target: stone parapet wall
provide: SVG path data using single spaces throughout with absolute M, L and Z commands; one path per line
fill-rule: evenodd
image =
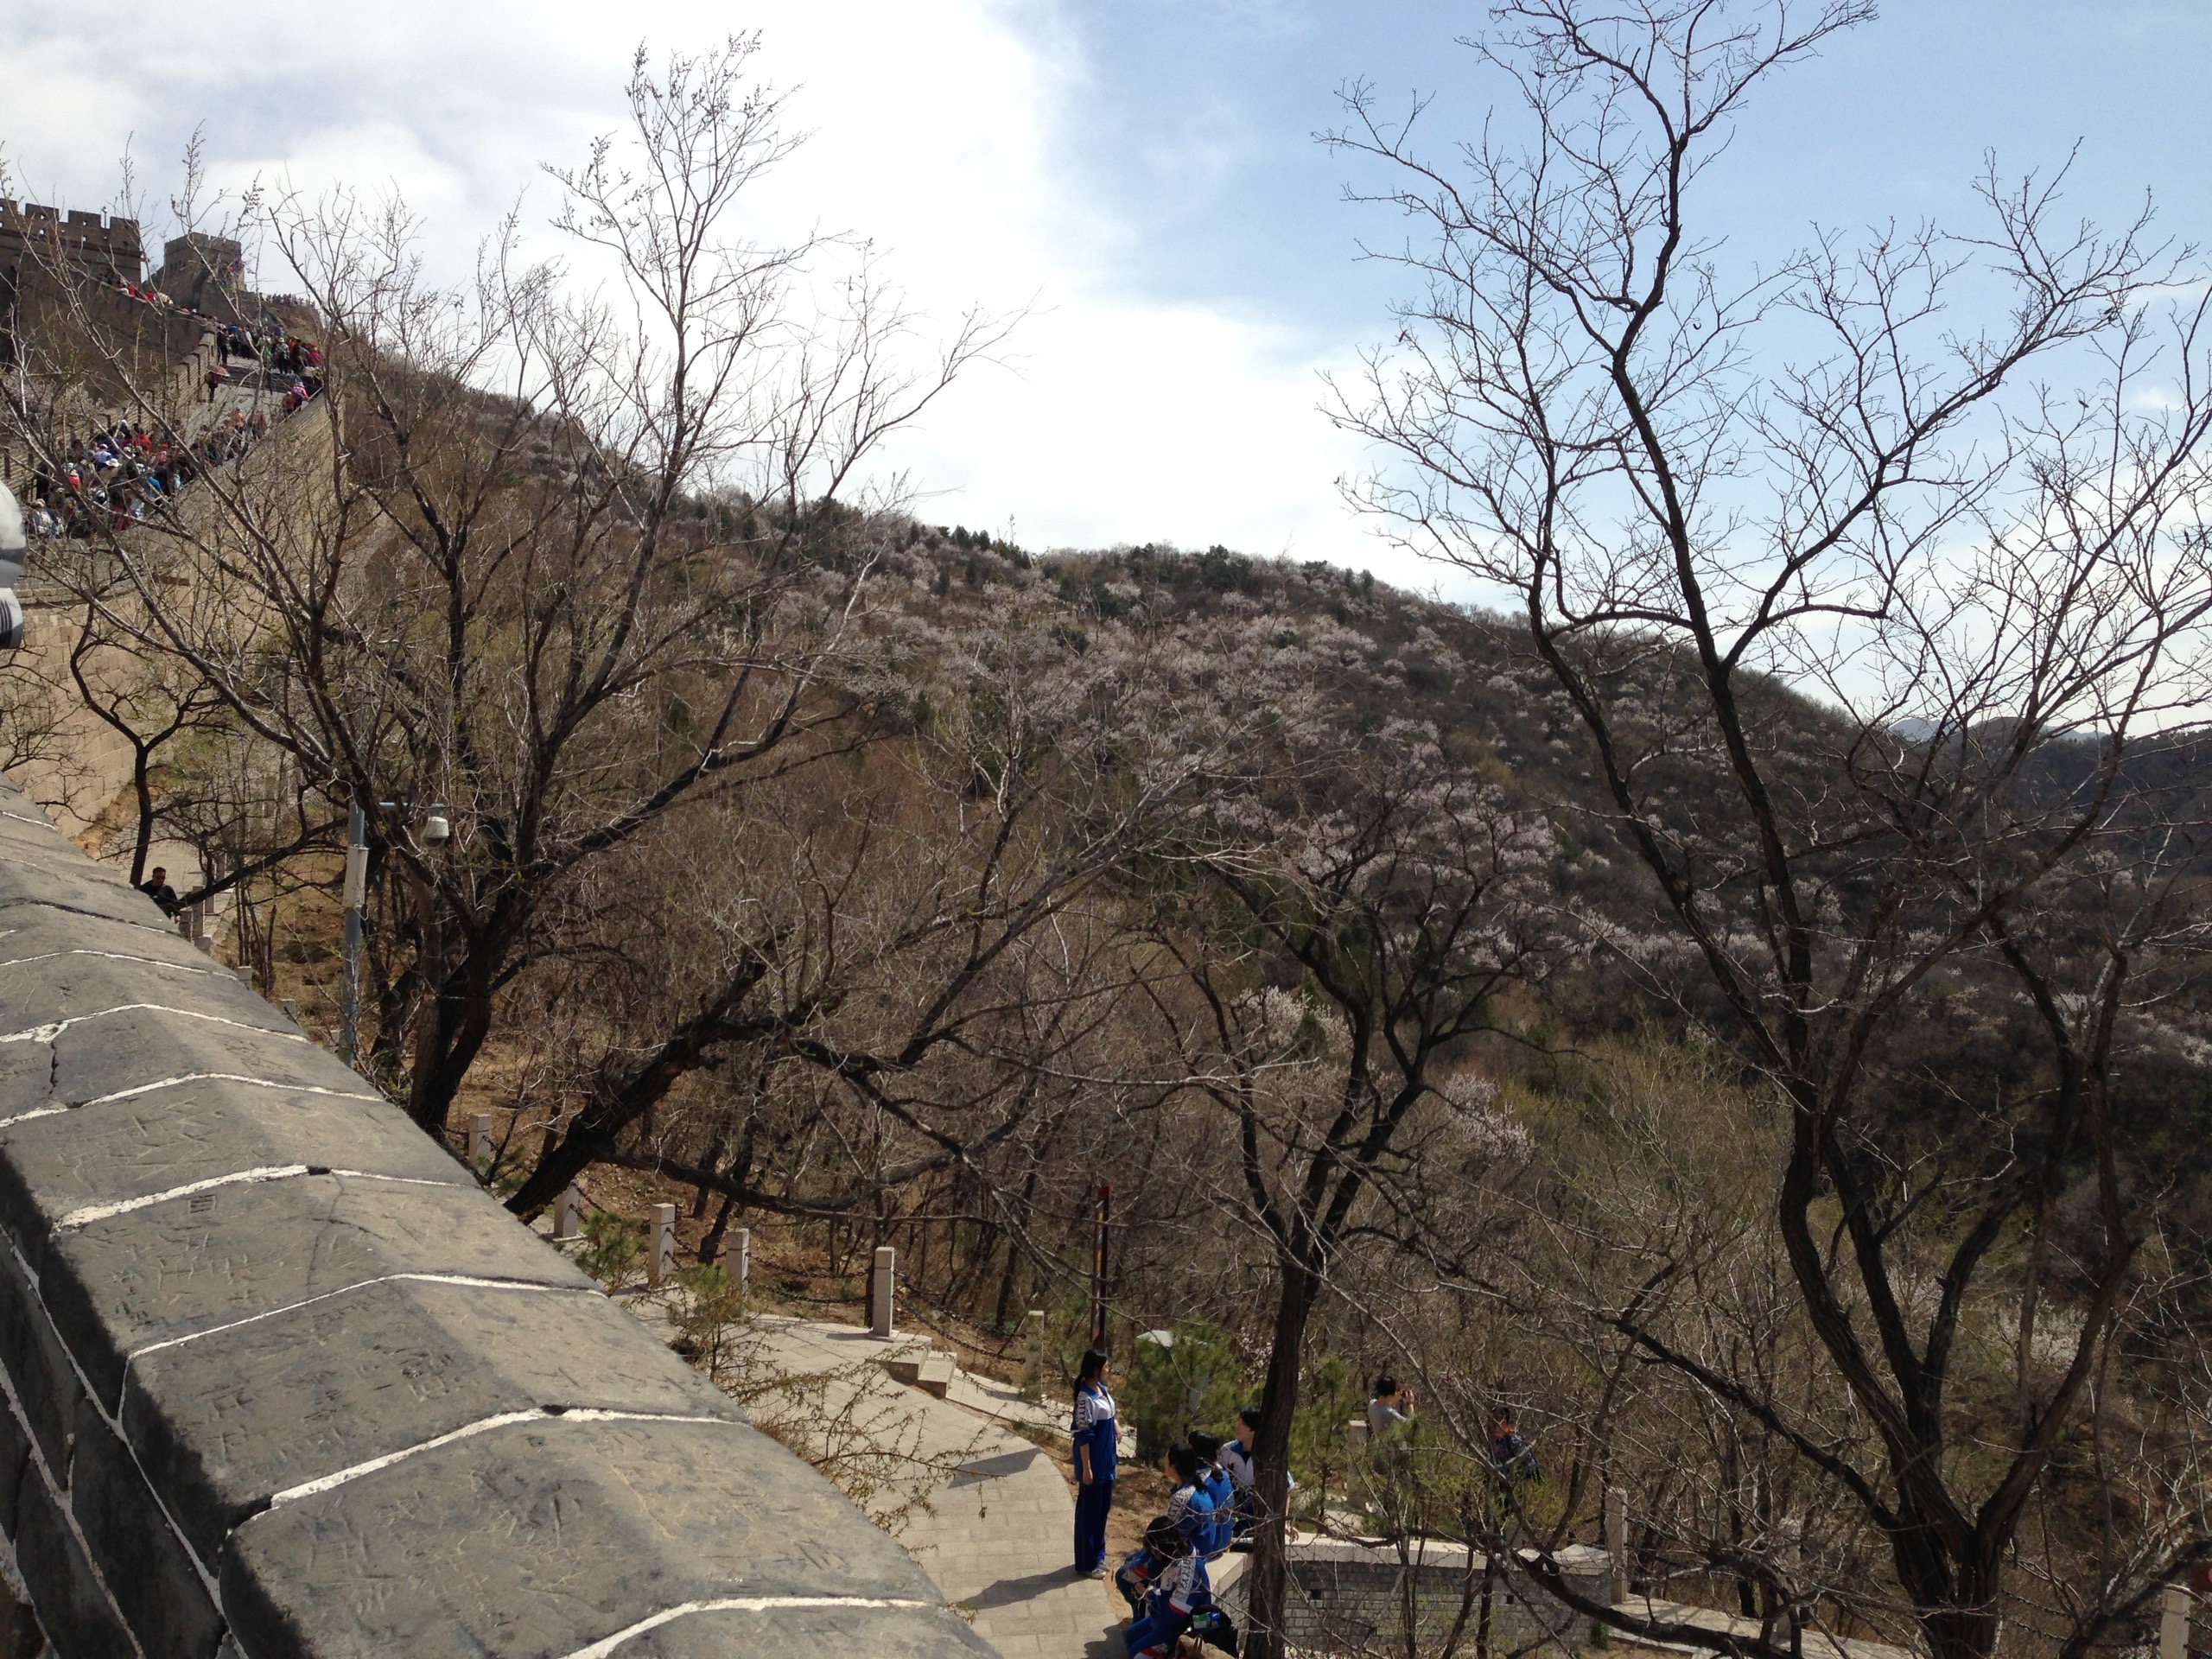
M 111 271 L 132 282 L 139 281 L 144 262 L 138 221 L 118 216 L 105 218 L 99 212 L 66 211 L 42 205 L 0 198 L 0 269 L 25 258 L 65 259 L 98 277 Z
M 1407 1608 L 1412 1607 L 1420 1651 L 1440 1651 L 1464 1606 L 1469 1610 L 1458 1650 L 1474 1653 L 1485 1560 L 1463 1545 L 1433 1539 L 1373 1543 L 1314 1537 L 1291 1545 L 1284 1615 L 1286 1643 L 1294 1652 L 1318 1656 L 1404 1654 Z M 1489 1651 L 1543 1652 L 1557 1659 L 1568 1659 L 1592 1645 L 1594 1620 L 1573 1611 L 1535 1584 L 1519 1564 L 1500 1560 L 1491 1586 Z M 1553 1555 L 1572 1592 L 1599 1603 L 1611 1603 L 1611 1562 L 1605 1550 L 1573 1545 Z M 1249 1557 L 1236 1556 L 1214 1573 L 1217 1599 L 1241 1628 L 1249 1624 L 1243 1584 Z
M 0 1522 L 42 1626 L 61 1659 L 284 1659 L 287 1656 L 671 1659 L 775 1653 L 943 1659 L 988 1654 L 903 1550 L 495 1202 L 461 1166 L 350 1071 L 178 936 L 150 903 L 75 851 L 16 790 L 0 785 Z

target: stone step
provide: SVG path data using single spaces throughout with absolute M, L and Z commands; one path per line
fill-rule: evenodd
M 886 1370 L 898 1382 L 920 1389 L 939 1399 L 945 1399 L 957 1370 L 953 1356 L 924 1349 L 886 1357 L 880 1362 Z

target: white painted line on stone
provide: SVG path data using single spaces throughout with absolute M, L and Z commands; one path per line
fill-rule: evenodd
M 230 980 L 234 976 L 229 970 L 210 969 L 137 956 L 123 952 L 98 950 L 84 948 L 73 948 L 67 950 L 39 953 L 29 957 L 0 960 L 0 968 L 20 966 L 68 957 L 90 957 L 151 967 L 168 971 Z M 10 937 L 10 932 L 0 932 L 0 938 Z
M 294 1032 L 286 1032 L 219 1015 L 143 1002 L 116 1006 L 11 1033 L 0 1034 L 0 1044 L 23 1042 L 49 1043 L 76 1025 L 128 1012 L 149 1011 L 222 1025 L 291 1041 L 306 1042 L 305 1035 Z
M 94 1222 L 170 1200 L 231 1185 L 266 1182 L 308 1173 L 310 1166 L 300 1165 L 259 1166 L 185 1184 L 152 1194 L 80 1208 L 66 1214 L 55 1224 L 56 1230 L 73 1230 Z
M 65 1113 L 73 1109 L 65 1105 L 55 1105 L 35 1109 L 0 1119 L 0 1128 L 23 1122 Z
M 209 1329 L 156 1342 L 135 1350 L 125 1358 L 126 1368 L 142 1357 L 179 1345 L 223 1334 L 270 1319 L 281 1317 L 341 1295 L 386 1283 L 413 1282 L 454 1286 L 460 1287 L 572 1295 L 601 1295 L 597 1287 L 560 1286 L 526 1281 L 421 1272 L 408 1272 L 376 1276 Z
M 729 1419 L 689 1414 L 639 1413 L 596 1408 L 582 1408 L 556 1413 L 537 1409 L 498 1414 L 410 1446 L 375 1458 L 273 1494 L 269 1501 L 272 1508 L 329 1491 L 423 1453 L 505 1427 L 529 1421 L 549 1426 L 565 1423 L 622 1421 L 663 1423 L 698 1423 L 734 1427 Z
M 699 1613 L 728 1611 L 754 1612 L 830 1608 L 905 1610 L 929 1608 L 935 1604 L 916 1599 L 823 1596 L 780 1596 L 773 1597 L 728 1598 L 692 1601 L 663 1611 L 568 1656 L 565 1659 L 607 1659 L 622 1643 L 677 1619 Z
M 173 938 L 177 937 L 174 925 L 165 921 L 160 924 L 146 923 L 117 918 L 79 906 L 52 900 L 34 899 L 0 899 L 0 909 L 11 909 L 26 906 L 50 909 L 64 914 L 79 915 L 96 920 L 162 934 Z
M 465 1183 L 385 1175 L 365 1171 L 299 1164 L 283 1166 L 259 1166 L 182 1185 L 150 1194 L 78 1209 L 65 1215 L 54 1224 L 57 1230 L 76 1229 L 98 1221 L 198 1193 L 232 1185 L 259 1184 L 309 1175 L 323 1175 L 388 1183 L 444 1187 L 458 1191 L 474 1191 L 474 1187 Z
M 0 810 L 0 817 L 34 825 L 49 831 L 54 830 L 55 827 L 50 821 L 42 817 L 35 817 Z
M 129 1088 L 80 1103 L 81 1106 L 97 1106 L 143 1096 L 160 1090 L 201 1081 L 223 1081 L 250 1086 L 289 1090 L 336 1098 L 384 1103 L 383 1096 L 335 1090 L 315 1085 L 268 1079 L 241 1074 L 210 1073 L 188 1073 Z M 44 1115 L 41 1112 L 22 1115 L 26 1116 Z M 0 1128 L 10 1120 L 0 1120 Z

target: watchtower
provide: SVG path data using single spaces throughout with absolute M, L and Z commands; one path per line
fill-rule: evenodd
M 157 288 L 180 306 L 231 321 L 239 321 L 238 300 L 245 291 L 245 264 L 242 244 L 232 238 L 192 232 L 165 242 L 162 264 L 154 278 Z
M 96 279 L 139 283 L 143 278 L 143 261 L 138 222 L 134 219 L 78 211 L 64 211 L 43 205 L 0 199 L 0 272 L 22 272 L 27 264 L 69 263 Z

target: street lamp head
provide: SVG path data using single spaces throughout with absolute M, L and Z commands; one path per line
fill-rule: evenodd
M 423 839 L 426 844 L 435 845 L 445 842 L 450 836 L 450 826 L 448 819 L 442 813 L 432 812 L 425 819 Z

